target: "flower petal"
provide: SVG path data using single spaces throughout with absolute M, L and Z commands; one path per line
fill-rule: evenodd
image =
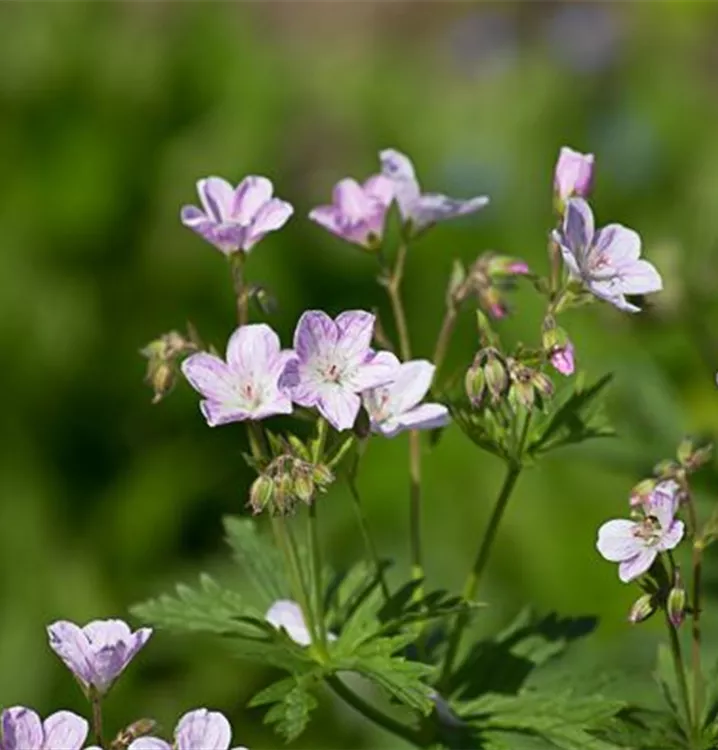
M 368 352 L 374 332 L 375 316 L 368 312 L 360 310 L 342 312 L 335 321 L 339 334 L 337 346 L 349 361 L 364 360 Z
M 269 325 L 261 323 L 240 326 L 233 333 L 228 341 L 226 354 L 227 364 L 234 374 L 246 376 L 252 374 L 258 379 L 265 375 L 271 364 L 273 364 L 279 356 L 281 346 L 279 337 Z
M 198 193 L 206 214 L 216 222 L 220 223 L 230 218 L 234 199 L 234 189 L 227 181 L 221 178 L 212 176 L 198 181 L 197 186 Z
M 171 744 L 162 739 L 156 737 L 146 736 L 135 739 L 128 747 L 127 750 L 173 750 Z
M 353 373 L 349 384 L 354 391 L 360 392 L 372 389 L 393 382 L 397 375 L 398 371 L 396 363 L 396 358 L 388 352 L 381 352 L 373 354 L 362 364 Z
M 293 213 L 294 210 L 291 204 L 285 201 L 276 198 L 270 200 L 261 207 L 257 213 L 254 222 L 249 230 L 244 243 L 244 249 L 248 251 L 268 233 L 279 229 L 286 223 Z
M 195 228 L 199 225 L 204 224 L 211 224 L 214 222 L 201 210 L 193 205 L 187 205 L 182 207 L 180 214 L 181 221 L 186 227 Z
M 91 684 L 96 676 L 93 664 L 93 656 L 88 639 L 81 628 L 75 624 L 68 621 L 58 621 L 47 627 L 50 646 L 77 678 L 87 685 Z
M 69 711 L 58 711 L 45 719 L 43 726 L 45 738 L 44 747 L 48 750 L 60 749 L 65 750 L 81 750 L 89 730 L 89 724 L 85 719 Z
M 183 361 L 181 367 L 182 372 L 192 387 L 208 399 L 217 401 L 234 400 L 236 396 L 234 385 L 234 376 L 227 364 L 217 357 L 205 352 L 200 352 L 190 356 Z
M 393 181 L 384 175 L 380 174 L 378 175 L 373 175 L 364 182 L 363 187 L 364 193 L 369 197 L 373 199 L 380 205 L 385 207 L 389 206 L 394 197 L 394 191 L 395 189 Z
M 622 582 L 627 583 L 639 577 L 649 570 L 657 555 L 657 551 L 655 547 L 643 549 L 635 556 L 627 560 L 622 561 L 619 566 L 619 577 Z
M 402 413 L 395 417 L 391 417 L 384 422 L 372 426 L 375 432 L 379 432 L 387 438 L 392 438 L 407 430 L 414 429 L 433 429 L 445 426 L 450 422 L 450 415 L 446 406 L 436 403 L 426 403 Z
M 311 642 L 311 636 L 304 620 L 300 606 L 295 602 L 291 600 L 277 600 L 270 607 L 265 616 L 266 621 L 277 629 L 284 629 L 293 641 L 302 646 L 308 646 Z
M 609 260 L 612 267 L 638 260 L 641 250 L 641 239 L 638 233 L 619 224 L 609 224 L 598 231 L 595 238 L 593 251 L 605 255 Z
M 276 389 L 276 392 L 264 400 L 257 408 L 252 411 L 251 416 L 252 420 L 261 420 L 274 415 L 283 414 L 291 414 L 293 410 L 292 401 L 289 395 Z
M 666 529 L 670 527 L 673 522 L 675 514 L 678 508 L 680 487 L 674 480 L 659 482 L 643 504 L 646 514 L 655 517 L 658 521 L 662 528 Z
M 479 210 L 489 204 L 489 197 L 481 196 L 466 200 L 455 199 L 439 194 L 423 194 L 415 203 L 412 208 L 411 217 L 418 230 L 435 223 L 470 214 Z
M 336 207 L 332 205 L 322 205 L 311 210 L 308 216 L 310 219 L 331 232 L 339 236 L 343 236 L 343 231 L 340 219 L 341 215 Z
M 325 312 L 317 310 L 304 311 L 297 324 L 294 335 L 294 349 L 302 362 L 308 362 L 321 355 L 335 346 L 339 337 L 339 332 L 335 323 Z
M 229 403 L 206 399 L 200 402 L 200 410 L 206 421 L 209 427 L 213 427 L 235 422 L 242 421 L 253 418 L 253 414 L 246 409 L 230 402 Z
M 388 388 L 390 396 L 389 410 L 394 415 L 400 415 L 417 405 L 425 396 L 429 390 L 436 368 L 429 360 L 411 360 L 400 365 L 393 381 Z
M 412 217 L 413 208 L 420 196 L 420 189 L 411 160 L 404 154 L 394 149 L 386 149 L 381 151 L 379 155 L 381 164 L 382 174 L 394 182 L 394 194 L 402 216 L 405 220 Z
M 358 222 L 365 218 L 370 212 L 372 207 L 370 202 L 360 186 L 354 179 L 346 178 L 337 183 L 333 191 L 333 201 L 339 210 L 340 215 L 352 223 Z
M 340 431 L 353 428 L 361 403 L 360 398 L 357 394 L 334 383 L 323 385 L 319 393 L 317 407 L 319 411 L 336 430 Z
M 685 529 L 684 522 L 677 520 L 670 525 L 664 533 L 657 547 L 658 551 L 665 551 L 674 549 L 681 541 L 684 535 Z
M 621 268 L 620 290 L 622 294 L 646 294 L 661 291 L 663 287 L 662 279 L 656 268 L 649 262 L 645 260 L 638 260 L 625 267 Z
M 247 226 L 252 222 L 260 209 L 272 198 L 273 190 L 273 184 L 267 177 L 251 175 L 244 178 L 233 192 L 231 204 L 231 211 L 228 218 L 241 224 Z
M 555 170 L 554 188 L 560 200 L 565 200 L 573 194 L 584 196 L 590 192 L 593 172 L 594 155 L 580 153 L 568 147 L 561 147 Z
M 20 706 L 15 706 L 2 711 L 1 719 L 2 729 L 3 750 L 43 750 L 44 731 L 39 716 L 31 709 Z
M 218 712 L 211 712 L 204 708 L 200 708 L 186 713 L 180 718 L 175 731 L 175 737 L 177 750 L 222 750 L 228 750 L 231 740 L 231 727 L 225 716 Z
M 619 562 L 633 557 L 644 549 L 644 544 L 634 534 L 636 523 L 625 519 L 614 519 L 603 524 L 600 528 L 598 533 L 597 548 L 600 554 L 607 560 L 611 562 Z
M 564 243 L 573 255 L 581 272 L 585 270 L 587 259 L 586 255 L 593 241 L 594 233 L 594 218 L 589 204 L 581 198 L 572 198 L 567 201 L 563 225 L 563 231 Z

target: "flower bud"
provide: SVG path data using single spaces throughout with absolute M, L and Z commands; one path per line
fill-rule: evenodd
M 475 362 L 467 371 L 465 377 L 465 390 L 470 401 L 473 406 L 478 406 L 480 405 L 486 389 L 486 378 L 482 366 Z
M 498 401 L 504 394 L 509 384 L 509 377 L 506 366 L 494 350 L 489 350 L 486 354 L 486 359 L 483 366 L 483 371 L 487 388 L 494 402 Z
M 677 573 L 675 583 L 668 594 L 666 607 L 669 619 L 675 628 L 679 628 L 685 619 L 686 597 L 686 592 L 681 584 L 679 575 Z
M 572 375 L 575 369 L 574 354 L 574 348 L 572 343 L 569 341 L 564 347 L 554 347 L 549 353 L 549 358 L 552 365 L 559 373 L 565 376 Z
M 553 383 L 546 374 L 537 371 L 533 373 L 531 381 L 534 388 L 544 397 L 549 398 L 553 395 L 554 389 Z
M 672 478 L 676 476 L 681 468 L 679 464 L 672 460 L 668 459 L 662 461 L 655 465 L 654 470 L 655 475 L 661 478 Z
M 636 624 L 643 622 L 653 615 L 657 609 L 655 598 L 653 594 L 646 593 L 637 599 L 632 606 L 629 612 L 628 619 L 629 623 Z
M 312 465 L 301 462 L 295 469 L 293 476 L 294 481 L 293 492 L 296 498 L 302 502 L 310 504 L 313 498 L 315 490 L 315 484 L 312 477 Z
M 312 468 L 312 480 L 321 488 L 325 488 L 335 481 L 335 476 L 331 469 L 329 469 L 325 464 L 315 464 Z
M 175 368 L 169 363 L 165 361 L 154 361 L 150 360 L 148 367 L 147 379 L 152 388 L 154 393 L 152 403 L 155 404 L 162 400 L 174 387 L 176 380 L 176 375 Z
M 253 483 L 250 490 L 249 504 L 254 514 L 257 514 L 264 510 L 273 501 L 275 494 L 275 484 L 272 478 L 264 474 L 260 474 Z
M 272 508 L 275 513 L 282 514 L 287 514 L 292 510 L 294 497 L 294 482 L 290 473 L 282 473 L 275 479 L 275 490 L 273 498 Z
M 713 446 L 710 443 L 698 449 L 690 438 L 686 438 L 679 445 L 677 451 L 677 458 L 682 467 L 691 472 L 695 471 L 710 461 L 712 457 Z
M 146 718 L 141 718 L 120 731 L 110 745 L 110 750 L 126 750 L 127 747 L 132 744 L 134 740 L 152 733 L 156 730 L 158 725 L 156 721 Z
M 535 401 L 535 393 L 533 385 L 529 382 L 516 381 L 511 386 L 509 390 L 508 397 L 509 403 L 514 411 L 521 407 L 529 411 L 533 408 Z
M 649 478 L 641 481 L 635 485 L 631 491 L 629 503 L 631 507 L 636 507 L 644 504 L 653 492 L 656 486 L 657 482 L 654 478 Z
M 573 196 L 586 198 L 590 193 L 593 181 L 594 163 L 594 155 L 581 153 L 564 146 L 560 151 L 554 174 L 554 196 L 556 207 L 559 213 L 563 213 L 566 200 Z
M 492 255 L 489 260 L 487 267 L 487 271 L 490 276 L 498 275 L 502 276 L 525 275 L 530 273 L 529 265 L 522 260 L 508 256 L 496 255 Z
M 468 290 L 466 282 L 466 271 L 461 261 L 456 259 L 453 264 L 451 274 L 446 292 L 446 304 L 450 309 L 462 303 Z

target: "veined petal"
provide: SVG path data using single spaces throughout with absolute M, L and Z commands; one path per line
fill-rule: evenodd
M 361 404 L 360 397 L 356 394 L 336 384 L 326 384 L 320 389 L 317 404 L 318 410 L 337 431 L 351 429 L 356 419 Z
M 203 224 L 212 224 L 213 222 L 204 212 L 194 205 L 187 205 L 182 207 L 180 214 L 181 222 L 186 226 L 193 229 Z
M 338 208 L 332 205 L 322 205 L 311 210 L 308 216 L 310 219 L 336 235 L 343 236 L 342 226 L 340 219 L 341 215 Z
M 581 268 L 580 270 L 577 259 L 572 250 L 566 244 L 566 238 L 555 230 L 552 232 L 552 239 L 558 247 L 561 253 L 565 265 L 568 270 L 571 277 L 578 280 L 582 278 Z
M 655 547 L 652 548 L 643 548 L 637 555 L 627 560 L 622 561 L 619 566 L 619 577 L 622 582 L 627 583 L 637 578 L 647 572 L 653 563 L 657 555 L 657 551 Z
M 674 549 L 681 541 L 684 535 L 685 527 L 683 522 L 679 520 L 675 520 L 665 531 L 656 548 L 660 551 L 665 551 Z
M 282 414 L 289 414 L 293 412 L 292 401 L 289 395 L 277 389 L 272 397 L 266 398 L 252 413 L 252 419 L 259 420 L 275 415 Z
M 229 368 L 235 373 L 240 374 L 254 373 L 258 379 L 264 377 L 279 355 L 281 344 L 278 336 L 271 327 L 265 323 L 244 325 L 237 328 L 231 336 L 228 342 L 226 355 Z
M 394 149 L 385 149 L 380 152 L 379 156 L 383 175 L 390 179 L 394 184 L 394 194 L 403 219 L 409 219 L 412 215 L 413 207 L 419 198 L 420 194 L 420 189 L 411 160 L 404 154 Z
M 426 360 L 413 360 L 401 364 L 392 383 L 388 387 L 390 396 L 389 411 L 394 415 L 399 415 L 416 406 L 425 396 L 429 389 L 436 368 L 432 363 Z
M 371 204 L 361 187 L 354 179 L 346 178 L 337 183 L 333 192 L 333 201 L 339 210 L 341 216 L 353 223 L 359 222 L 367 216 L 371 209 Z
M 587 259 L 586 255 L 593 241 L 595 228 L 593 214 L 588 203 L 580 197 L 567 200 L 563 226 L 563 235 L 568 248 L 574 256 L 578 265 L 582 272 L 585 270 Z
M 337 325 L 325 312 L 317 310 L 304 311 L 297 324 L 294 335 L 294 349 L 302 362 L 310 361 L 335 346 L 339 337 L 339 333 Z
M 225 716 L 218 712 L 211 712 L 204 708 L 200 708 L 184 714 L 178 722 L 175 732 L 176 750 L 228 750 L 231 740 L 231 727 Z
M 654 266 L 649 262 L 645 260 L 637 260 L 619 269 L 620 277 L 619 287 L 622 294 L 646 294 L 662 290 L 663 286 L 662 280 L 660 275 Z
M 416 429 L 435 429 L 447 425 L 450 421 L 450 416 L 447 407 L 437 403 L 426 403 L 395 416 L 390 417 L 383 422 L 372 423 L 372 428 L 386 437 L 391 438 L 396 436 L 407 430 Z
M 273 191 L 272 182 L 266 177 L 251 175 L 244 178 L 233 193 L 230 216 L 232 220 L 246 226 L 252 222 L 259 211 L 272 197 Z
M 668 480 L 658 484 L 647 498 L 644 504 L 644 508 L 647 515 L 655 516 L 662 528 L 666 529 L 670 527 L 673 522 L 678 505 L 678 494 L 680 489 L 678 483 L 672 480 Z
M 641 248 L 641 239 L 638 233 L 619 224 L 610 224 L 597 231 L 592 252 L 602 254 L 609 260 L 611 267 L 616 267 L 639 259 Z
M 254 221 L 248 231 L 244 246 L 244 250 L 249 250 L 268 233 L 279 229 L 286 223 L 293 213 L 294 210 L 291 204 L 277 198 L 273 198 L 263 205 L 257 213 Z
M 231 402 L 221 402 L 208 399 L 200 401 L 200 410 L 202 414 L 207 422 L 208 426 L 213 427 L 239 421 L 243 421 L 252 418 L 253 414 L 246 409 Z
M 357 367 L 353 373 L 350 382 L 346 384 L 358 393 L 391 383 L 397 377 L 398 371 L 396 364 L 396 358 L 388 352 L 379 352 L 372 355 L 362 364 Z
M 48 626 L 47 630 L 49 637 L 49 645 L 75 676 L 87 685 L 91 684 L 96 676 L 93 664 L 93 656 L 88 639 L 81 628 L 75 624 L 68 621 L 58 621 Z
M 200 352 L 190 356 L 183 361 L 181 367 L 182 372 L 192 387 L 208 399 L 219 401 L 234 400 L 236 396 L 233 373 L 220 358 L 205 352 Z
M 439 194 L 423 194 L 415 203 L 412 208 L 411 217 L 419 229 L 434 223 L 466 215 L 479 210 L 489 204 L 489 198 L 485 196 L 477 197 L 466 200 L 455 199 Z
M 20 706 L 16 706 L 3 710 L 1 719 L 2 729 L 3 750 L 43 750 L 44 731 L 39 717 L 36 712 L 28 708 Z
M 364 182 L 363 189 L 367 196 L 377 201 L 381 206 L 388 207 L 394 197 L 394 185 L 393 181 L 384 175 L 381 174 L 377 175 L 373 175 Z
M 59 749 L 66 750 L 81 750 L 87 736 L 89 728 L 88 722 L 83 718 L 69 711 L 59 711 L 46 718 L 43 723 L 44 735 L 44 749 L 51 750 Z
M 597 548 L 600 554 L 607 560 L 611 562 L 618 562 L 632 558 L 644 549 L 645 545 L 634 534 L 636 523 L 625 519 L 614 519 L 603 524 L 600 528 L 598 533 Z
M 127 750 L 173 750 L 171 744 L 162 739 L 156 737 L 146 736 L 135 739 L 128 747 Z
M 219 223 L 223 222 L 231 217 L 234 195 L 234 188 L 225 180 L 218 177 L 210 177 L 198 181 L 197 186 L 197 190 L 204 209 L 207 215 Z
M 363 360 L 368 352 L 373 335 L 376 318 L 372 313 L 360 310 L 342 312 L 335 320 L 339 333 L 337 344 L 343 355 L 349 360 Z

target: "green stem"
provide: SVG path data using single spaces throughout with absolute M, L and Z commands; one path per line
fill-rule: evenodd
M 390 599 L 390 593 L 376 547 L 371 536 L 366 518 L 364 514 L 360 495 L 356 483 L 356 478 L 354 472 L 347 472 L 347 480 L 364 543 L 368 555 L 376 569 L 380 584 L 385 600 Z
M 433 363 L 436 369 L 434 372 L 439 373 L 444 362 L 453 333 L 457 317 L 457 307 L 452 304 L 447 307 L 435 347 L 433 358 Z
M 316 436 L 313 450 L 312 459 L 315 464 L 323 460 L 326 440 L 328 433 L 328 422 L 324 418 L 320 416 L 317 422 L 317 436 Z
M 677 630 L 671 621 L 667 610 L 665 610 L 666 625 L 669 633 L 670 649 L 672 654 L 675 672 L 682 704 L 686 717 L 687 725 L 692 741 L 694 738 L 694 727 L 690 704 L 689 695 L 684 662 L 681 646 Z
M 697 734 L 701 729 L 703 706 L 703 692 L 704 688 L 701 661 L 701 650 L 702 636 L 701 631 L 702 577 L 703 541 L 699 536 L 697 514 L 693 497 L 689 493 L 687 506 L 693 544 L 692 557 L 692 651 L 691 661 L 693 682 L 693 706 L 694 728 Z
M 367 703 L 342 682 L 337 676 L 332 675 L 326 678 L 326 682 L 335 693 L 362 715 L 387 731 L 392 733 L 412 744 L 419 747 L 426 746 L 419 732 L 391 717 Z
M 102 711 L 101 702 L 101 697 L 93 688 L 91 697 L 92 717 L 93 730 L 95 735 L 96 743 L 100 748 L 104 748 L 103 733 Z
M 468 601 L 474 600 L 477 594 L 480 581 L 490 555 L 497 533 L 499 526 L 516 483 L 521 471 L 521 466 L 516 464 L 510 464 L 507 469 L 507 473 L 471 570 L 465 582 L 462 594 L 463 598 Z M 468 613 L 464 611 L 457 616 L 453 630 L 450 636 L 447 652 L 440 680 L 440 691 L 445 688 L 452 671 L 454 662 L 457 655 L 463 633 L 469 621 Z
M 317 506 L 315 498 L 309 506 L 308 521 L 308 538 L 310 553 L 310 582 L 313 594 L 313 612 L 315 616 L 315 622 L 317 639 L 324 646 L 326 642 L 326 633 L 324 617 L 322 573 L 321 550 L 318 537 Z
M 247 324 L 249 315 L 248 305 L 249 299 L 245 288 L 244 275 L 244 271 L 245 255 L 242 251 L 231 254 L 229 257 L 237 309 L 237 317 L 238 325 L 242 326 Z

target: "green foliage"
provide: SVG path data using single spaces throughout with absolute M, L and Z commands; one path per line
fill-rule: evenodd
M 258 693 L 251 699 L 248 705 L 253 707 L 267 705 L 271 705 L 264 718 L 265 723 L 274 725 L 274 730 L 288 742 L 296 738 L 303 733 L 309 721 L 311 712 L 317 707 L 318 703 L 310 688 L 315 687 L 318 678 L 314 672 L 296 677 L 285 678 L 274 683 Z

